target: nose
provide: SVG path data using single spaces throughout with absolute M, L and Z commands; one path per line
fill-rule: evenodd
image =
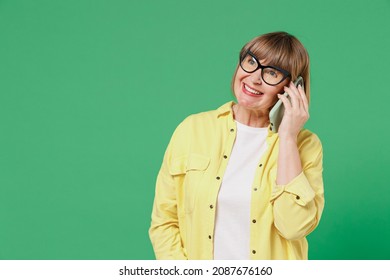
M 257 70 L 251 74 L 251 82 L 255 84 L 261 84 L 262 82 L 262 77 L 261 73 L 262 69 L 259 69 Z

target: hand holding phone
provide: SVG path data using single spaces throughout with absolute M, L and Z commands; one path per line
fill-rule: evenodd
M 283 116 L 285 109 L 282 100 L 278 100 L 278 101 L 271 110 L 269 114 L 270 125 L 271 129 L 273 132 L 277 133 L 281 122 L 283 118 Z M 300 84 L 303 89 L 304 89 L 304 84 L 303 79 L 300 75 L 294 82 L 294 83 L 297 88 Z M 282 94 L 287 97 L 290 101 L 290 98 L 286 91 Z

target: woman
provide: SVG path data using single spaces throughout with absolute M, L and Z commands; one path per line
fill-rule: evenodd
M 306 49 L 294 36 L 284 32 L 275 32 L 256 37 L 242 48 L 238 65 L 232 81 L 232 88 L 238 103 L 228 102 L 216 110 L 189 116 L 177 127 L 167 148 L 157 180 L 151 227 L 149 233 L 157 259 L 308 259 L 308 246 L 306 237 L 318 225 L 324 205 L 322 170 L 322 146 L 317 136 L 303 127 L 309 116 L 308 110 L 310 82 L 309 77 L 309 59 Z M 285 112 L 277 133 L 272 131 L 268 113 L 279 99 L 283 102 Z M 305 89 L 292 83 L 298 76 L 303 76 Z M 286 91 L 292 100 L 280 94 Z

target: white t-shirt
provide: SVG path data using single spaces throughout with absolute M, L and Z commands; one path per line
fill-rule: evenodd
M 250 216 L 251 190 L 253 183 L 255 172 L 261 158 L 267 147 L 266 138 L 268 134 L 267 128 L 250 127 L 237 122 L 237 132 L 235 142 L 232 151 L 221 185 L 218 196 L 216 214 L 216 218 L 214 236 L 214 259 L 226 260 L 241 259 L 249 259 L 250 253 Z

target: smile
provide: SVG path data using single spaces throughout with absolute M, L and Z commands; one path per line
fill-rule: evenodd
M 249 93 L 253 95 L 262 95 L 264 94 L 251 88 L 247 85 L 244 82 L 244 86 L 243 87 L 245 92 L 246 90 L 246 93 Z

